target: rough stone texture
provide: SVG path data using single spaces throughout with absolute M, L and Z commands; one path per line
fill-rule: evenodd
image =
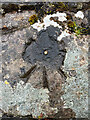
M 57 110 L 58 109 L 51 108 L 49 105 L 49 94 L 48 96 L 49 91 L 46 89 L 41 88 L 39 89 L 33 88 L 31 84 L 29 83 L 28 82 L 25 86 L 24 84 L 25 83 L 21 81 L 17 84 L 16 88 L 12 89 L 10 85 L 6 85 L 5 83 L 1 82 L 0 83 L 0 99 L 1 97 L 0 104 L 0 108 L 4 113 L 13 114 L 15 116 L 22 115 L 20 116 L 33 115 L 34 118 L 36 118 L 41 115 L 39 114 L 42 113 L 44 117 L 48 117 L 47 116 L 46 110 L 48 113 L 48 111 L 52 111 L 56 112 Z M 47 108 L 47 110 L 45 109 L 42 108 Z
M 7 38 L 6 35 L 2 36 L 2 61 L 3 65 L 2 63 L 3 80 L 9 80 L 10 83 L 15 84 L 15 81 L 17 81 L 17 76 L 25 71 L 26 70 L 21 71 L 20 67 L 21 68 L 25 69 L 24 68 L 24 66 L 28 64 L 24 62 L 21 56 L 25 42 L 24 43 L 25 39 L 24 34 L 25 31 L 23 30 L 19 32 L 16 32 L 16 33 L 7 35 Z M 3 47 L 6 46 L 8 47 Z M 23 31 L 23 35 L 22 33 Z M 18 35 L 17 33 L 18 33 L 19 33 Z M 20 32 L 21 34 L 20 36 Z
M 4 15 L 6 16 L 2 16 L 0 19 L 2 24 L 0 26 L 0 32 L 2 28 L 3 31 L 2 34 L 6 34 L 14 32 L 17 30 L 24 29 L 22 28 L 30 27 L 30 25 L 28 21 L 30 16 L 36 13 L 34 12 L 36 11 L 31 10 L 33 11 L 28 11 L 30 10 L 26 11 L 25 11 L 17 13 L 16 11 L 12 14 L 13 13 L 8 13 Z
M 83 35 L 83 39 L 78 39 L 78 40 L 77 42 L 75 38 L 70 44 L 70 47 L 67 52 L 65 61 L 64 62 L 64 69 L 67 74 L 68 78 L 67 76 L 66 82 L 67 83 L 63 84 L 63 88 L 65 91 L 64 95 L 62 97 L 64 101 L 65 108 L 70 107 L 68 108 L 72 108 L 75 111 L 77 119 L 78 118 L 82 117 L 82 118 L 86 117 L 87 119 L 88 115 L 88 40 L 87 42 L 88 37 L 84 39 L 85 36 L 84 36 Z M 82 41 L 82 40 L 86 40 L 85 41 L 83 46 L 78 46 L 78 41 Z
M 25 42 L 27 43 L 29 38 L 37 39 L 37 35 L 35 38 L 36 31 L 31 28 L 31 27 L 21 30 L 17 31 L 13 33 L 5 35 L 2 36 L 2 67 L 3 77 L 3 81 L 6 81 L 10 84 L 4 84 L 7 82 L 1 82 L 1 96 L 3 100 L 3 102 L 1 99 L 0 103 L 1 107 L 0 107 L 4 113 L 13 114 L 14 116 L 21 115 L 21 116 L 30 115 L 32 114 L 33 117 L 38 117 L 42 112 L 45 117 L 46 117 L 50 115 L 54 114 L 58 111 L 56 107 L 50 107 L 49 96 L 47 93 L 48 89 L 45 90 L 43 87 L 42 78 L 43 74 L 42 73 L 42 67 L 40 71 L 39 66 L 38 66 L 36 71 L 31 75 L 28 81 L 28 83 L 24 84 L 22 84 L 24 83 L 19 81 L 23 80 L 25 83 L 25 79 L 20 79 L 20 76 L 30 69 L 31 65 L 30 63 L 25 62 L 22 58 L 22 53 L 24 49 L 25 43 Z M 40 100 L 39 102 L 39 98 L 36 97 L 37 96 L 39 97 L 39 93 L 40 95 Z M 43 103 L 42 98 L 44 101 L 44 106 Z M 41 98 L 41 94 L 43 95 Z M 13 87 L 13 88 L 11 87 L 12 85 Z M 17 93 L 19 92 L 20 94 Z M 7 110 L 6 108 L 7 105 Z M 35 34 L 33 34 L 34 32 Z M 32 92 L 33 90 L 33 94 Z M 37 94 L 36 92 L 37 90 Z M 4 98 L 5 96 L 5 100 Z M 28 105 L 28 109 L 27 107 Z M 29 94 L 30 93 L 32 94 Z
M 67 46 L 66 47 L 67 52 L 66 55 L 63 68 L 62 66 L 61 68 L 67 77 L 67 80 L 61 78 L 63 78 L 61 73 L 58 72 L 61 72 L 56 70 L 58 69 L 49 69 L 51 68 L 46 69 L 47 75 L 48 84 L 49 88 L 43 88 L 43 80 L 42 82 L 43 74 L 42 67 L 38 64 L 36 69 L 25 84 L 25 79 L 20 78 L 21 75 L 25 73 L 31 68 L 32 64 L 23 60 L 22 57 L 22 52 L 24 51 L 25 43 L 32 42 L 27 40 L 30 38 L 34 39 L 34 42 L 37 38 L 37 31 L 33 30 L 34 29 L 30 27 L 28 28 L 24 28 L 23 30 L 19 30 L 15 32 L 4 35 L 2 35 L 2 67 L 3 77 L 2 75 L 3 80 L 1 81 L 0 82 L 0 91 L 1 89 L 0 96 L 0 107 L 1 111 L 0 113 L 5 113 L 12 114 L 15 116 L 19 115 L 23 116 L 32 114 L 33 117 L 38 117 L 42 112 L 44 115 L 44 117 L 50 116 L 51 117 L 63 118 L 64 116 L 67 117 L 78 117 L 86 117 L 87 119 L 88 107 L 88 74 L 87 76 L 88 68 L 87 70 L 88 63 L 88 59 L 87 55 L 88 47 L 89 35 L 87 35 L 79 36 L 82 38 L 78 38 L 73 34 L 69 37 L 63 38 L 63 40 Z
M 33 2 L 33 0 L 13 0 L 13 2 L 28 2 Z M 85 2 L 89 2 L 89 0 L 74 0 L 73 2 Z M 11 0 L 0 0 L 0 2 L 12 2 Z M 45 0 L 45 2 L 55 2 L 54 0 Z M 44 2 L 41 0 L 37 1 L 39 0 L 34 0 L 34 2 Z M 72 0 L 68 0 L 69 3 L 70 2 L 71 2 L 73 1 Z M 67 0 L 63 0 L 63 2 L 68 2 L 66 1 Z M 56 2 L 58 2 L 60 1 L 58 0 L 56 0 Z
M 11 28 L 11 27 L 17 27 L 21 25 L 24 25 L 24 24 L 30 24 L 28 23 L 28 20 L 30 16 L 36 13 L 34 11 L 23 11 L 22 13 L 17 13 L 16 11 L 14 14 L 11 13 L 11 14 L 9 13 L 6 14 L 5 17 L 2 17 L 2 26 L 4 26 L 4 25 L 7 26 L 8 28 Z M 12 15 L 11 15 L 12 14 Z M 11 17 L 12 16 L 12 17 Z

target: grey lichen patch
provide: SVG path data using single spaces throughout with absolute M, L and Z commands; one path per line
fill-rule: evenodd
M 87 51 L 82 51 L 82 50 L 79 46 L 75 44 L 75 40 L 73 43 L 73 40 L 70 44 L 70 47 L 68 51 L 67 52 L 66 57 L 64 63 L 64 71 L 66 72 L 67 76 L 66 82 L 67 83 L 63 84 L 63 88 L 65 91 L 64 96 L 63 94 L 62 98 L 64 101 L 64 107 L 66 108 L 70 108 L 76 113 L 76 117 L 79 118 L 87 118 L 88 116 L 88 66 L 87 68 L 88 64 L 88 58 Z
M 42 113 L 46 118 L 47 116 L 47 112 L 46 114 L 45 109 L 43 109 L 43 107 L 47 109 L 47 108 L 52 111 L 52 109 L 49 105 L 49 97 L 48 93 L 49 93 L 48 89 L 39 88 L 41 89 L 39 89 L 33 88 L 31 84 L 27 82 L 25 86 L 23 81 L 20 81 L 15 88 L 13 88 L 8 84 L 3 83 L 5 82 L 0 82 L 0 99 L 1 97 L 0 102 L 0 108 L 4 113 L 13 114 L 15 116 L 19 116 L 17 115 L 22 116 L 31 115 L 36 118 Z M 54 107 L 53 110 L 54 111 L 56 112 L 56 110 Z

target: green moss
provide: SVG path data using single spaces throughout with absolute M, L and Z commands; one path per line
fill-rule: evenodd
M 89 34 L 90 29 L 88 28 L 80 27 L 82 28 L 77 27 L 77 29 L 75 31 L 76 35 Z
M 78 35 L 82 34 L 81 31 L 81 29 L 76 29 L 75 31 L 76 35 Z
M 52 14 L 53 13 L 55 9 L 55 5 L 53 3 L 49 3 L 46 10 L 45 11 L 46 14 Z
M 30 25 L 35 24 L 33 23 L 37 22 L 38 18 L 37 15 L 33 14 L 35 15 L 30 16 L 28 22 L 29 20 Z
M 60 8 L 64 8 L 65 6 L 66 5 L 62 2 L 59 2 L 58 4 Z
M 75 22 L 76 21 L 69 21 L 68 20 L 67 25 L 71 30 L 71 31 L 75 32 L 76 28 L 77 30 L 77 26 Z
M 69 21 L 68 20 L 67 25 L 70 31 L 76 33 L 77 36 L 83 34 L 87 34 L 88 33 L 88 29 L 83 27 L 79 27 L 76 23 L 75 21 Z
M 58 2 L 58 8 L 60 8 L 64 10 L 68 10 L 68 5 L 66 5 L 66 4 L 62 2 Z
M 51 10 L 47 11 L 47 14 L 50 14 L 51 12 Z

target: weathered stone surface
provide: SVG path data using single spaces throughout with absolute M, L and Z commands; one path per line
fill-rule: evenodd
M 40 114 L 41 112 L 45 118 L 46 116 L 47 118 L 47 114 L 46 111 L 51 111 L 55 112 L 58 110 L 53 108 L 53 110 L 49 105 L 49 94 L 48 96 L 49 91 L 46 89 L 42 89 L 44 88 L 37 89 L 33 87 L 32 86 L 30 83 L 28 83 L 25 85 L 24 86 L 24 82 L 20 81 L 17 85 L 16 88 L 12 89 L 10 85 L 6 85 L 5 83 L 1 82 L 0 83 L 0 89 L 1 93 L 0 94 L 0 98 L 3 100 L 0 100 L 0 110 L 1 108 L 4 113 L 6 113 L 11 114 L 15 116 L 21 115 L 19 116 L 33 115 L 33 117 L 37 118 Z M 42 107 L 43 105 L 43 109 Z M 47 109 L 49 110 L 46 110 Z
M 62 117 L 69 118 L 87 117 L 88 109 L 88 67 L 87 69 L 88 63 L 88 47 L 89 35 L 84 35 L 79 38 L 77 38 L 74 34 L 70 34 L 72 35 L 68 37 L 63 37 L 61 41 L 55 42 L 59 45 L 54 44 L 57 46 L 60 45 L 59 47 L 61 50 L 66 49 L 66 52 L 67 51 L 63 65 L 60 66 L 59 62 L 57 63 L 61 70 L 55 69 L 52 67 L 53 63 L 48 68 L 49 64 L 48 62 L 46 69 L 43 69 L 43 64 L 39 64 L 37 61 L 37 66 L 35 70 L 30 75 L 28 79 L 26 78 L 20 78 L 20 76 L 26 73 L 32 66 L 32 64 L 23 60 L 22 55 L 22 54 L 25 49 L 26 44 L 29 45 L 35 42 L 38 44 L 38 42 L 36 42 L 38 37 L 40 37 L 37 31 L 30 27 L 29 28 L 25 28 L 21 30 L 16 31 L 12 33 L 9 33 L 5 35 L 2 35 L 2 70 L 3 74 L 2 78 L 3 78 L 0 83 L 0 107 L 1 111 L 0 112 L 1 114 L 6 113 L 11 116 L 11 114 L 15 116 L 19 115 L 22 116 L 31 115 L 34 117 L 38 118 L 38 115 L 39 117 L 41 113 L 43 113 L 43 117 L 47 117 L 47 116 L 51 117 L 64 118 Z M 62 30 L 56 32 L 57 34 L 53 31 L 53 26 L 52 29 L 48 29 L 47 28 L 48 35 L 52 40 L 57 40 L 57 37 Z M 54 48 L 53 54 L 55 55 L 57 52 L 57 47 Z M 40 44 L 42 41 L 39 39 L 40 45 L 39 51 L 41 50 L 42 44 Z M 46 38 L 44 42 L 44 43 L 47 42 L 51 45 Z M 43 80 L 46 80 L 46 86 L 44 86 L 45 81 Z M 61 42 L 64 41 L 64 44 L 58 43 Z M 86 19 L 86 24 L 88 24 L 88 22 Z M 74 12 L 73 14 L 73 19 L 74 17 Z M 78 21 L 78 17 L 76 20 Z M 52 30 L 52 34 L 50 31 Z M 43 33 L 41 30 L 41 34 Z M 33 49 L 31 52 L 33 53 Z M 46 47 L 49 46 L 48 44 Z M 35 54 L 34 57 L 36 57 Z M 53 57 L 50 58 L 53 59 Z M 42 37 L 43 39 L 43 34 Z M 55 36 L 52 35 L 57 35 Z
M 67 78 L 65 83 L 62 87 L 65 91 L 64 96 L 63 94 L 62 98 L 64 101 L 65 108 L 66 108 L 70 107 L 69 108 L 73 109 L 76 114 L 77 119 L 78 118 L 80 117 L 84 118 L 83 117 L 87 118 L 88 116 L 88 51 L 87 47 L 88 43 L 85 39 L 84 46 L 78 46 L 77 44 L 78 42 L 79 41 L 83 39 L 84 41 L 84 35 L 82 39 L 78 39 L 78 41 L 76 39 L 74 40 L 70 43 L 70 47 L 67 52 L 65 61 L 64 62 L 64 69 L 67 74 L 68 77 Z M 71 74 L 71 71 L 74 71 L 74 74 Z M 86 39 L 89 37 L 87 35 L 87 38 Z
M 21 115 L 19 116 L 24 116 L 33 114 L 32 116 L 34 117 L 38 117 L 42 112 L 43 114 L 43 116 L 46 117 L 53 114 L 56 114 L 58 110 L 56 107 L 51 107 L 50 104 L 49 99 L 49 95 L 46 93 L 48 92 L 42 91 L 45 90 L 49 92 L 48 89 L 44 89 L 43 87 L 43 83 L 42 76 L 43 78 L 42 67 L 40 70 L 39 66 L 37 66 L 37 70 L 32 74 L 26 84 L 23 83 L 26 82 L 25 79 L 20 78 L 20 76 L 29 70 L 31 66 L 31 64 L 26 62 L 22 59 L 22 53 L 24 49 L 25 43 L 29 38 L 33 38 L 33 32 L 35 32 L 35 30 L 32 30 L 31 34 L 27 34 L 27 30 L 28 32 L 30 28 L 27 28 L 20 31 L 17 31 L 12 34 L 3 35 L 2 38 L 2 43 L 3 47 L 2 52 L 2 59 L 3 77 L 3 81 L 5 81 L 6 82 L 1 82 L 1 97 L 3 97 L 3 102 L 1 99 L 0 103 L 1 107 L 0 107 L 4 113 L 13 114 L 14 116 Z M 39 100 L 38 98 L 40 93 L 40 101 Z M 42 98 L 44 100 L 44 104 L 42 100 Z M 43 95 L 41 98 L 41 94 Z M 13 88 L 11 87 L 12 85 L 13 87 Z M 32 90 L 33 92 L 33 93 L 31 92 Z M 35 92 L 36 90 L 37 92 L 37 93 Z M 35 94 L 35 95 L 33 94 L 34 92 Z M 45 111 L 45 112 L 43 111 L 44 109 Z M 41 93 L 40 91 L 41 88 Z M 7 110 L 6 108 L 7 105 Z M 45 94 L 43 93 L 45 92 Z M 8 95 L 9 93 L 9 97 Z M 23 93 L 23 97 L 22 95 Z M 4 98 L 5 96 L 5 100 Z M 32 102 L 32 106 L 31 104 Z M 30 107 L 31 105 L 31 109 Z M 34 108 L 35 106 L 35 110 Z M 49 111 L 49 115 L 48 113 Z M 9 39 L 6 39 L 7 38 Z M 21 81 L 22 80 L 24 81 Z M 18 94 L 19 93 L 21 94 Z M 29 94 L 30 93 L 32 94 Z M 40 102 L 41 101 L 41 104 Z
M 65 45 L 64 45 L 62 40 L 62 43 L 58 43 L 56 38 L 58 38 L 56 37 L 60 34 L 60 30 L 57 28 L 53 28 L 55 27 L 51 26 L 49 27 L 44 31 L 40 31 L 40 32 L 36 41 L 33 42 L 25 48 L 25 50 L 23 55 L 23 59 L 28 62 L 32 64 L 34 64 L 38 62 L 38 65 L 40 61 L 41 66 L 52 67 L 56 68 L 56 69 L 62 66 L 64 59 L 66 51 L 65 50 Z M 46 50 L 47 54 L 44 54 L 44 53 Z M 61 45 L 62 47 L 62 48 L 60 47 Z
M 32 11 L 28 11 L 18 12 L 17 14 L 16 10 L 13 14 L 11 13 L 4 14 L 6 15 L 1 17 L 2 22 L 1 20 L 2 25 L 0 27 L 0 31 L 2 28 L 3 33 L 2 31 L 2 34 L 6 34 L 11 33 L 24 28 L 29 27 L 30 27 L 30 25 L 28 21 L 30 16 L 36 13 L 34 12 L 36 11 L 30 10 Z
M 13 2 L 28 2 L 33 2 L 33 0 L 13 0 Z M 81 0 L 83 1 L 79 0 L 74 0 L 73 2 L 85 2 L 89 2 L 89 0 Z M 0 2 L 12 2 L 11 0 L 0 0 Z M 51 0 L 45 0 L 45 2 L 55 2 L 54 0 L 49 1 Z M 34 2 L 44 2 L 41 0 L 37 1 L 39 0 L 34 0 Z M 72 2 L 72 1 L 73 0 L 68 0 L 69 3 L 70 2 Z M 63 2 L 68 2 L 66 1 L 67 0 L 63 0 Z M 60 1 L 58 0 L 56 0 L 56 2 L 58 2 Z

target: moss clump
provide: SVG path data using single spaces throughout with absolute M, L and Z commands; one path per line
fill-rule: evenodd
M 37 15 L 33 14 L 35 15 L 30 16 L 28 22 L 29 20 L 30 25 L 35 24 L 33 23 L 37 22 L 38 18 Z
M 76 35 L 89 34 L 90 34 L 90 28 L 88 28 L 80 27 L 82 28 L 78 27 L 75 31 Z
M 51 3 L 49 3 L 47 8 L 45 12 L 47 13 L 45 14 L 50 14 L 54 13 L 55 9 L 55 5 Z
M 76 21 L 69 21 L 68 20 L 67 25 L 72 32 L 75 32 L 76 28 L 77 30 L 77 26 L 75 22 Z
M 78 26 L 75 21 L 69 21 L 68 20 L 67 25 L 70 31 L 76 33 L 76 35 L 88 34 L 89 32 L 89 28 L 86 28 Z
M 64 11 L 65 9 L 67 12 L 68 8 L 68 4 L 67 6 L 66 4 L 62 2 L 58 2 L 58 10 Z
M 68 21 L 67 26 L 68 24 L 68 27 L 75 29 L 76 25 L 75 21 Z
M 63 2 L 59 2 L 58 4 L 60 8 L 65 8 L 65 4 Z

